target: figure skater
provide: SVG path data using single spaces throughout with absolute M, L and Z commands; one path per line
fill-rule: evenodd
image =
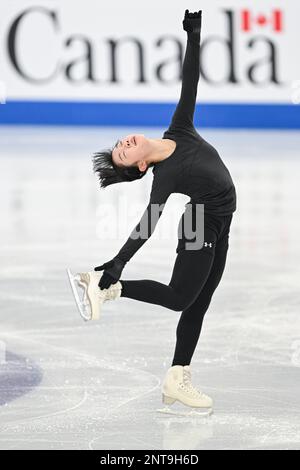
M 213 400 L 192 385 L 190 363 L 200 335 L 204 316 L 211 302 L 212 296 L 220 281 L 224 270 L 228 248 L 229 234 L 233 213 L 236 209 L 236 192 L 232 179 L 217 150 L 196 131 L 193 123 L 200 69 L 200 43 L 202 11 L 191 13 L 186 9 L 182 27 L 187 33 L 187 41 L 182 70 L 182 82 L 181 95 L 169 127 L 164 133 L 162 138 L 152 139 L 140 134 L 131 134 L 120 140 L 111 149 L 95 153 L 93 158 L 94 170 L 99 178 L 101 188 L 116 183 L 141 179 L 152 166 L 153 180 L 149 203 L 140 221 L 124 245 L 113 259 L 95 268 L 93 272 L 80 273 L 75 276 L 69 271 L 70 280 L 82 316 L 86 319 L 98 319 L 105 301 L 124 297 L 165 307 L 181 313 L 176 332 L 176 345 L 172 363 L 162 384 L 163 403 L 171 404 L 177 401 L 189 407 L 212 409 Z M 173 192 L 189 195 L 190 199 L 180 220 L 180 227 L 186 226 L 188 219 L 194 227 L 197 205 L 204 208 L 203 242 L 199 248 L 184 234 L 178 239 L 177 254 L 169 285 L 153 280 L 132 280 L 120 279 L 124 267 L 151 235 L 168 198 Z M 77 286 L 84 288 L 84 300 L 79 299 Z M 137 236 L 146 227 L 147 236 Z

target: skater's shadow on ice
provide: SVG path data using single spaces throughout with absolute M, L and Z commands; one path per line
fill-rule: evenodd
M 160 420 L 160 422 L 163 426 L 163 440 L 162 445 L 164 450 L 174 450 L 178 449 L 191 450 L 201 448 L 202 443 L 213 437 L 213 424 L 210 417 L 206 418 L 193 418 L 171 417 Z
M 5 361 L 3 358 L 0 363 L 0 406 L 2 406 L 13 400 L 14 400 L 27 393 L 39 385 L 42 379 L 43 375 L 42 369 L 35 363 L 27 358 L 14 354 L 6 350 Z

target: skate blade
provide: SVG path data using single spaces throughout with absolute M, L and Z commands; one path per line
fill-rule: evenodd
M 181 410 L 171 409 L 170 407 L 166 406 L 166 407 L 159 409 L 157 409 L 157 412 L 163 415 L 171 415 L 187 417 L 207 417 L 212 415 L 213 413 L 213 409 L 208 409 L 194 408 L 186 410 Z
M 91 320 L 92 316 L 86 311 L 86 307 L 83 302 L 80 298 L 77 288 L 78 284 L 76 284 L 78 281 L 75 275 L 71 272 L 69 268 L 66 269 L 67 273 L 70 284 L 75 301 L 79 312 L 84 321 L 88 321 Z

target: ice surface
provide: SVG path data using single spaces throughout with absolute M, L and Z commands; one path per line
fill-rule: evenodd
M 215 399 L 214 415 L 205 419 L 159 415 L 155 410 L 162 407 L 160 385 L 174 353 L 176 325 L 180 314 L 161 307 L 126 299 L 107 303 L 100 322 L 85 324 L 80 318 L 73 301 L 65 271 L 68 265 L 74 270 L 86 270 L 110 259 L 124 242 L 147 204 L 152 176 L 150 172 L 143 180 L 100 191 L 92 171 L 90 153 L 114 144 L 118 137 L 134 132 L 160 138 L 164 129 L 55 129 L 2 127 L 0 131 L 0 310 L 1 322 L 0 345 L 0 449 L 300 449 L 300 281 L 299 221 L 300 133 L 296 132 L 202 131 L 202 135 L 217 148 L 234 179 L 238 195 L 238 209 L 233 218 L 227 266 L 204 322 L 203 331 L 192 362 L 193 382 Z M 168 283 L 176 253 L 176 227 L 188 197 L 173 194 L 158 226 L 175 226 L 174 235 L 152 237 L 125 268 L 123 279 L 151 278 Z M 123 232 L 114 237 L 102 223 L 104 205 L 113 204 L 112 208 L 122 207 L 122 214 L 137 202 L 141 205 L 122 222 Z M 117 212 L 110 215 L 111 224 L 116 223 Z

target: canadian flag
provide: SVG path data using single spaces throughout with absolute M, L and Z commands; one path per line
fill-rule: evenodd
M 247 9 L 248 10 L 242 10 L 241 14 L 241 18 L 242 30 L 247 32 L 251 30 L 255 25 L 264 26 L 268 24 L 272 25 L 273 30 L 277 32 L 281 32 L 283 28 L 282 23 L 282 11 L 277 9 L 272 11 L 271 15 L 268 17 L 262 14 L 254 15 L 251 11 Z

